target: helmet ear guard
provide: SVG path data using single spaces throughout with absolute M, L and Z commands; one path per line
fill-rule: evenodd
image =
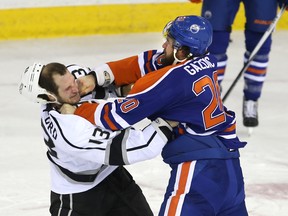
M 55 101 L 48 101 L 38 96 L 41 95 L 45 95 L 54 97 L 56 99 L 55 96 L 48 92 L 43 88 L 42 89 L 39 85 L 39 81 L 40 75 L 42 70 L 45 65 L 39 63 L 35 63 L 31 66 L 27 67 L 23 73 L 21 74 L 21 78 L 19 83 L 18 88 L 19 93 L 28 99 L 33 102 L 44 104 L 51 103 L 58 103 L 57 100 Z

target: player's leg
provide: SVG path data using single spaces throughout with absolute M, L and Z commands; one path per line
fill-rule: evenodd
M 93 188 L 87 191 L 71 194 L 58 194 L 51 191 L 51 199 L 50 212 L 52 216 L 60 216 L 58 215 L 65 216 L 106 216 L 117 200 L 117 196 L 110 190 L 109 185 L 105 179 L 101 183 L 97 185 Z
M 100 205 L 102 203 L 101 200 L 101 196 L 90 197 L 89 192 L 85 192 L 74 194 L 59 194 L 52 192 L 51 193 L 51 201 L 50 212 L 52 216 L 60 216 L 58 215 L 65 216 L 92 216 L 96 215 L 103 216 L 105 215 L 105 207 Z M 101 193 L 97 193 L 98 196 Z M 99 214 L 95 214 L 96 211 Z
M 50 205 L 50 212 L 51 216 L 56 216 L 60 215 L 67 216 L 71 214 L 73 211 L 73 215 L 77 216 L 81 216 L 77 213 L 79 212 L 74 211 L 73 207 L 69 204 L 73 203 L 73 201 L 72 194 L 68 194 L 62 195 L 64 194 L 58 194 L 51 191 L 50 200 L 51 204 Z
M 116 216 L 114 215 L 121 216 L 153 216 L 153 213 L 141 189 L 135 182 L 129 172 L 123 167 L 119 167 L 116 172 L 113 172 L 113 175 L 109 179 L 109 186 L 111 190 L 117 197 L 117 199 L 114 205 L 112 210 L 110 210 L 107 216 Z
M 201 15 L 209 20 L 213 28 L 213 40 L 211 45 L 209 48 L 209 52 L 214 55 L 215 55 L 218 61 L 217 65 L 218 73 L 218 80 L 221 85 L 222 80 L 223 80 L 227 63 L 228 57 L 226 53 L 229 44 L 230 34 L 232 30 L 232 25 L 234 20 L 240 4 L 240 0 L 204 0 L 203 3 Z
M 226 186 L 226 193 L 225 202 L 223 202 L 222 206 L 217 215 L 218 216 L 248 216 L 248 214 L 245 202 L 245 195 L 244 186 L 243 175 L 242 170 L 240 165 L 240 161 L 238 158 L 236 159 L 225 160 L 226 166 L 226 168 L 228 175 Z
M 159 216 L 189 216 L 191 215 L 196 216 L 211 215 L 215 215 L 215 211 L 213 207 L 202 193 L 201 188 L 205 190 L 209 190 L 209 194 L 213 197 L 213 192 L 209 184 L 210 179 L 205 180 L 200 186 L 198 181 L 195 182 L 195 178 L 206 169 L 206 161 L 192 161 L 186 162 L 176 165 L 171 165 L 172 169 L 168 185 L 164 196 L 164 200 L 162 204 L 160 209 Z M 208 182 L 208 187 L 205 186 Z
M 244 183 L 241 168 L 238 159 L 225 160 L 214 159 L 210 160 L 200 160 L 196 162 L 186 162 L 172 167 L 170 179 L 160 211 L 159 216 L 187 216 L 191 215 L 196 216 L 211 215 L 228 216 L 230 212 L 232 216 L 248 216 L 248 215 L 245 205 Z
M 152 211 L 140 187 L 135 182 L 127 170 L 120 166 L 100 183 L 93 188 L 85 192 L 63 195 L 51 192 L 51 201 L 50 212 L 52 216 L 90 216 L 153 216 Z
M 255 57 L 247 69 L 244 73 L 244 79 L 245 83 L 244 88 L 243 113 L 243 125 L 250 127 L 254 127 L 258 125 L 258 106 L 257 102 L 261 95 L 262 88 L 266 77 L 266 73 L 268 64 L 269 56 L 272 41 L 270 35 L 262 46 L 257 53 Z M 245 38 L 246 51 L 244 55 L 244 61 L 247 61 L 251 52 L 252 52 L 258 43 L 276 15 L 277 9 L 277 0 L 256 0 L 252 1 L 248 0 L 243 0 L 244 4 L 246 13 Z
M 191 189 L 192 195 L 196 192 L 200 195 L 205 198 L 208 207 L 212 206 L 215 214 L 208 214 L 206 215 L 229 216 L 248 216 L 247 210 L 245 204 L 245 197 L 244 184 L 242 170 L 240 164 L 239 158 L 235 158 L 233 159 L 213 159 L 201 161 L 198 161 L 198 167 L 202 165 L 203 169 L 198 172 L 200 173 L 194 173 Z

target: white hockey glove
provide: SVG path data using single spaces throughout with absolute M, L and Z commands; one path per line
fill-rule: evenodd
M 104 64 L 96 68 L 94 68 L 92 72 L 96 78 L 97 86 L 107 87 L 108 86 L 114 82 L 114 76 L 112 71 L 108 65 L 109 64 Z
M 168 140 L 168 141 L 172 140 L 173 136 L 173 127 L 179 126 L 177 125 L 180 123 L 173 121 L 166 121 L 161 118 L 158 118 L 153 121 L 152 120 L 152 124 L 156 125 L 166 137 Z

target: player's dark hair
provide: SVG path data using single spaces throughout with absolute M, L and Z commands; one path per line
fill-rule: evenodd
M 190 48 L 187 46 L 183 46 L 180 48 L 184 54 L 184 56 L 189 56 L 190 54 Z
M 42 68 L 41 74 L 39 80 L 39 86 L 56 95 L 57 97 L 58 95 L 58 87 L 55 83 L 53 77 L 54 75 L 58 75 L 57 74 L 62 76 L 66 74 L 67 70 L 66 66 L 60 63 L 57 63 L 53 62 L 55 63 L 50 63 L 46 65 Z M 43 95 L 46 96 L 48 95 Z

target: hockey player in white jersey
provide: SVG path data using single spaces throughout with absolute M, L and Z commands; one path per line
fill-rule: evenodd
M 62 103 L 79 104 L 81 97 L 79 89 L 83 84 L 75 79 L 90 72 L 88 68 L 83 68 L 73 65 L 67 67 L 58 63 L 52 63 L 45 65 L 36 63 L 26 69 L 22 75 L 19 90 L 20 94 L 35 102 L 42 103 L 41 110 L 41 124 L 43 131 L 44 141 L 48 148 L 47 155 L 50 162 L 51 172 L 51 200 L 50 211 L 51 215 L 72 216 L 149 216 L 153 214 L 140 188 L 129 173 L 123 166 L 156 157 L 161 152 L 162 148 L 171 137 L 172 127 L 167 122 L 160 118 L 152 122 L 144 130 L 137 130 L 132 127 L 121 131 L 112 131 L 96 127 L 85 119 L 79 116 L 60 113 Z M 112 92 L 115 97 L 115 92 L 106 89 L 106 94 L 102 94 L 102 99 Z M 85 96 L 81 99 L 92 99 L 91 94 Z M 168 122 L 173 125 L 175 122 Z

